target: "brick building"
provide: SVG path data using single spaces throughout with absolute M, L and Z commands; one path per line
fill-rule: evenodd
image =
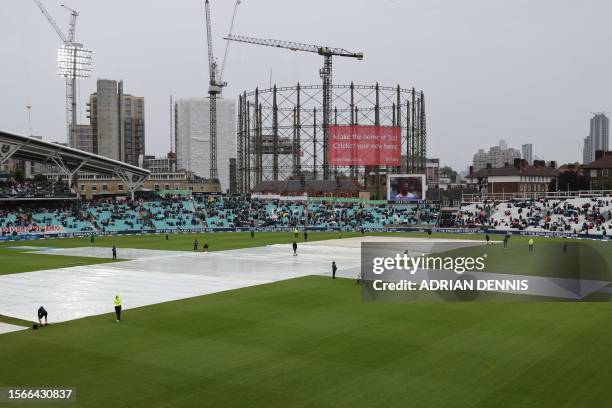
M 581 170 L 583 175 L 589 178 L 590 184 L 592 189 L 604 189 L 602 190 L 612 189 L 612 151 L 595 151 L 595 160 L 589 164 L 581 166 Z
M 469 186 L 476 188 L 480 193 L 491 194 L 514 194 L 548 192 L 551 181 L 555 180 L 559 176 L 559 172 L 556 168 L 556 164 L 554 161 L 547 167 L 544 161 L 535 160 L 533 165 L 528 165 L 526 160 L 522 159 L 515 159 L 512 164 L 506 162 L 505 166 L 495 168 L 489 165 L 483 169 L 476 171 L 472 171 L 466 178 Z

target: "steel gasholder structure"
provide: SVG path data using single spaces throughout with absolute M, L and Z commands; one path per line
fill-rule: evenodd
M 260 182 L 293 179 L 321 179 L 350 178 L 367 187 L 369 179 L 379 180 L 381 175 L 399 172 L 424 173 L 427 148 L 425 102 L 424 92 L 413 89 L 375 85 L 331 85 L 332 116 L 329 125 L 363 125 L 396 126 L 401 128 L 402 163 L 400 167 L 368 166 L 332 166 L 328 159 L 328 142 L 323 119 L 325 94 L 322 85 L 301 86 L 298 82 L 297 86 L 258 89 L 240 94 L 238 106 L 237 137 L 238 161 L 237 166 L 237 183 L 239 192 L 247 193 Z

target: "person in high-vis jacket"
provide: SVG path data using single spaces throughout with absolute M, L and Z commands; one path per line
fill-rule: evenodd
M 114 301 L 114 307 L 116 315 L 116 322 L 119 322 L 121 318 L 121 314 L 122 304 L 121 299 L 119 295 L 116 295 Z

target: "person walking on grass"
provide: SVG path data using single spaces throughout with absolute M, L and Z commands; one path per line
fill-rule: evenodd
M 293 241 L 292 245 L 293 251 L 293 256 L 297 256 L 297 245 L 296 241 Z
M 503 240 L 503 248 L 507 248 L 508 246 L 508 239 L 509 239 L 508 235 L 506 235 Z
M 90 243 L 93 244 L 94 244 L 94 237 L 93 233 L 90 237 Z
M 534 241 L 531 237 L 528 242 L 529 252 L 533 252 L 534 248 Z
M 252 229 L 250 232 L 251 239 L 253 239 L 255 235 L 255 231 Z
M 337 266 L 334 260 L 332 263 L 332 278 L 334 279 L 336 278 Z
M 491 244 L 490 243 L 490 237 L 487 233 L 485 237 L 487 245 Z
M 308 235 L 306 230 L 304 230 L 304 241 L 308 241 Z
M 196 238 L 193 243 L 193 250 L 196 251 L 198 250 L 198 246 L 199 244 L 197 238 Z
M 121 319 L 122 303 L 121 299 L 119 295 L 116 295 L 114 299 L 114 306 L 116 317 L 116 322 L 120 322 Z
M 294 234 L 294 238 L 296 238 L 297 240 L 299 233 L 299 232 L 297 228 L 298 227 L 296 227 L 293 232 Z
M 44 326 L 47 326 L 47 320 L 48 314 L 46 310 L 43 306 L 40 306 L 37 313 L 38 315 L 39 325 L 43 327 L 42 320 L 44 317 L 45 322 Z
M 112 254 L 113 260 L 116 260 L 117 258 L 117 254 L 116 247 L 117 246 L 113 245 L 112 250 Z

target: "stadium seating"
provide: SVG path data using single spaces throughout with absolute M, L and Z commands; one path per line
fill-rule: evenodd
M 473 203 L 462 206 L 457 226 L 473 228 L 488 227 L 499 230 L 554 231 L 600 235 L 608 235 L 612 225 L 612 197 L 576 197 L 575 198 L 561 199 L 517 200 L 505 202 L 489 202 Z
M 212 199 L 161 198 L 136 202 L 108 200 L 104 201 L 64 203 L 54 207 L 44 208 L 32 203 L 28 206 L 0 210 L 0 226 L 4 235 L 15 232 L 22 233 L 44 229 L 71 233 L 86 232 L 137 232 L 147 230 L 199 230 L 221 228 L 252 227 L 315 227 L 372 228 L 418 226 L 423 227 L 434 227 L 439 225 L 439 208 L 431 205 L 399 204 L 394 205 L 353 202 L 292 202 L 276 200 L 247 200 L 229 197 L 219 197 Z M 457 216 L 453 216 L 451 227 L 496 229 L 502 231 L 528 231 L 541 232 L 552 231 L 599 235 L 607 235 L 612 227 L 612 197 L 584 198 L 576 197 L 564 199 L 514 200 L 515 201 L 467 203 L 462 206 Z
M 0 198 L 9 199 L 7 198 L 20 199 L 45 198 L 65 198 L 76 197 L 75 193 L 71 192 L 67 184 L 63 182 L 59 182 L 44 180 L 37 181 L 29 180 L 18 182 L 10 180 L 0 181 Z
M 154 230 L 176 230 L 183 229 L 198 230 L 220 228 L 251 227 L 289 227 L 302 226 L 319 227 L 376 228 L 396 226 L 436 225 L 438 214 L 437 208 L 422 205 L 372 205 L 360 203 L 332 203 L 322 202 L 312 203 L 279 201 L 249 200 L 219 197 L 211 200 L 192 200 L 181 198 L 165 198 L 131 203 L 124 201 L 103 201 L 68 204 L 52 209 L 33 207 L 27 210 L 19 209 L 12 211 L 0 212 L 0 227 L 29 226 L 58 226 L 65 232 L 112 232 Z

